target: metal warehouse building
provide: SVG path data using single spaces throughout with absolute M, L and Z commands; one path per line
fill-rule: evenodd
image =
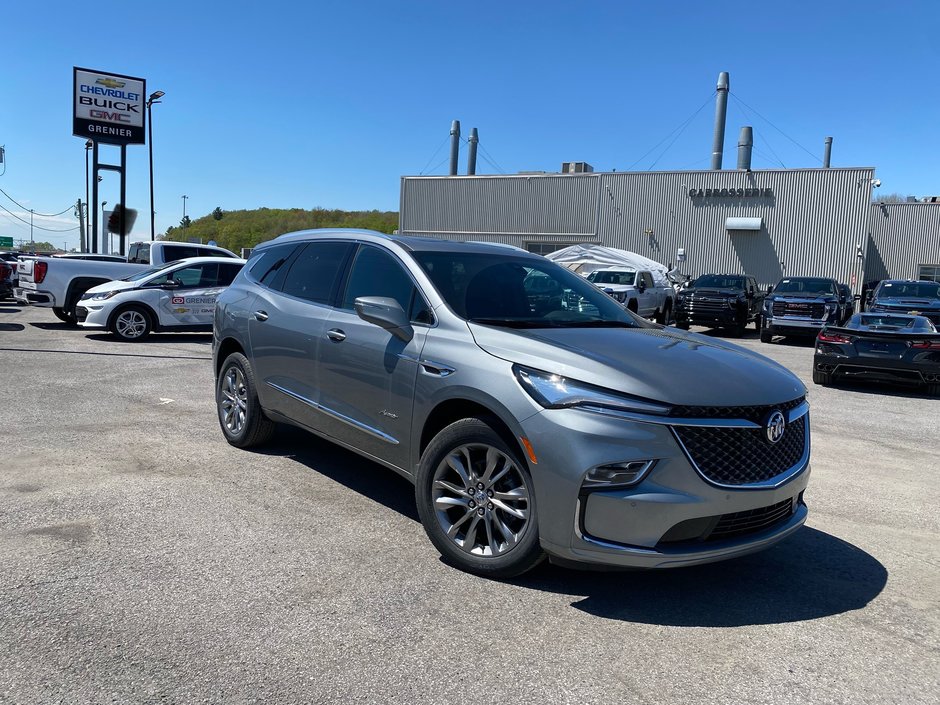
M 940 203 L 872 203 L 873 189 L 879 185 L 872 167 L 829 168 L 831 139 L 827 137 L 824 169 L 751 170 L 752 127 L 743 126 L 738 144 L 738 169 L 722 170 L 729 76 L 722 71 L 716 89 L 716 113 L 711 170 L 595 173 L 584 163 L 564 163 L 561 173 L 528 173 L 494 176 L 475 176 L 477 131 L 470 131 L 467 176 L 457 175 L 459 121 L 451 126 L 450 176 L 411 176 L 401 178 L 400 234 L 507 243 L 542 254 L 574 244 L 593 243 L 637 252 L 694 277 L 704 273 L 747 273 L 765 285 L 776 284 L 783 275 L 831 276 L 859 291 L 865 282 L 887 278 L 928 278 L 940 281 Z
M 872 203 L 873 167 L 739 171 L 628 172 L 494 176 L 415 176 L 401 179 L 401 234 L 508 243 L 541 254 L 573 244 L 594 243 L 637 252 L 694 276 L 708 272 L 741 272 L 755 276 L 763 285 L 775 284 L 784 275 L 832 276 L 860 291 L 863 282 L 887 277 L 940 279 L 940 203 Z

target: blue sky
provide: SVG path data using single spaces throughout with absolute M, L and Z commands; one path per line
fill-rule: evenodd
M 96 2 L 83 5 L 58 2 L 5 3 L 0 51 L 0 142 L 7 150 L 0 188 L 27 208 L 52 214 L 85 196 L 83 139 L 71 136 L 72 66 L 146 77 L 147 89 L 167 92 L 153 116 L 157 232 L 180 221 L 185 193 L 188 213 L 195 219 L 216 208 L 288 207 L 398 210 L 401 174 L 445 173 L 449 124 L 459 118 L 465 138 L 477 126 L 483 150 L 477 173 L 558 170 L 562 161 L 584 160 L 599 170 L 708 168 L 714 115 L 712 96 L 719 71 L 731 72 L 731 92 L 724 166 L 734 167 L 738 128 L 747 123 L 755 128 L 754 168 L 819 166 L 826 134 L 834 136 L 832 166 L 875 166 L 884 192 L 938 195 L 940 93 L 934 80 L 940 60 L 940 2 L 577 2 L 355 2 Z M 141 211 L 134 236 L 149 236 L 147 146 L 128 146 L 128 205 Z M 29 238 L 29 228 L 0 209 L 0 235 Z M 75 246 L 78 232 L 33 231 L 35 239 Z M 117 175 L 105 174 L 100 198 L 117 202 Z M 35 224 L 60 230 L 76 223 L 68 212 L 57 219 L 35 219 Z M 681 134 L 646 153 L 695 114 Z M 25 212 L 0 193 L 0 204 L 22 217 Z M 103 159 L 119 158 L 102 148 Z

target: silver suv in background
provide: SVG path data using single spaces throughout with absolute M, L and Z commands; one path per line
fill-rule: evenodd
M 492 577 L 511 577 L 532 568 L 547 555 L 555 562 L 653 568 L 690 565 L 736 557 L 765 548 L 797 531 L 808 515 L 802 496 L 809 477 L 809 418 L 803 383 L 779 364 L 729 343 L 653 324 L 632 314 L 587 281 L 544 258 L 508 246 L 392 236 L 357 230 L 322 230 L 286 234 L 257 248 L 245 268 L 218 300 L 214 320 L 213 352 L 218 416 L 225 439 L 240 448 L 268 441 L 276 421 L 299 426 L 391 468 L 414 482 L 418 511 L 428 536 L 447 561 L 463 569 Z

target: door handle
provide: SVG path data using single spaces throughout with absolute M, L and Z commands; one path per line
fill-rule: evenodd
M 327 335 L 332 341 L 337 342 L 341 342 L 345 340 L 346 336 L 345 332 L 339 329 L 333 328 L 335 329 L 330 329 L 327 333 Z
M 259 321 L 266 321 L 268 318 L 268 313 L 262 310 L 254 311 L 254 317 Z

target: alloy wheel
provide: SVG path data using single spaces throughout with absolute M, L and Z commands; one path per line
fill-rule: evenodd
M 242 371 L 234 365 L 228 368 L 224 374 L 221 389 L 220 409 L 222 416 L 222 421 L 228 431 L 233 435 L 239 435 L 245 427 L 247 416 L 247 409 L 248 391 Z
M 121 337 L 131 340 L 140 337 L 146 332 L 148 323 L 143 313 L 137 310 L 131 309 L 120 313 L 115 320 L 115 326 L 116 330 Z
M 489 445 L 476 443 L 458 446 L 445 455 L 435 470 L 432 482 L 432 500 L 437 519 L 447 538 L 464 552 L 475 556 L 494 557 L 505 554 L 519 543 L 529 523 L 530 515 L 529 489 L 526 485 L 524 476 L 513 459 L 505 453 Z

